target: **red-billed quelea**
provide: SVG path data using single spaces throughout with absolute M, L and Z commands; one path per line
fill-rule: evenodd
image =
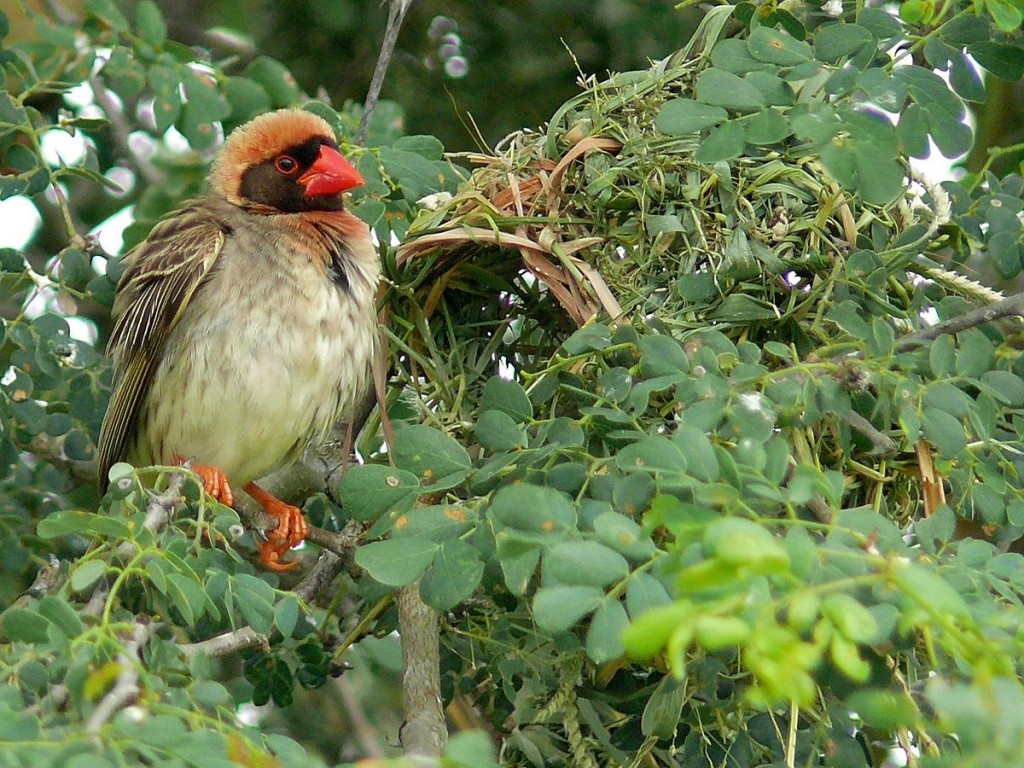
M 280 558 L 309 532 L 302 511 L 271 496 L 252 482 L 297 458 L 309 442 L 322 439 L 370 385 L 369 369 L 377 335 L 374 299 L 381 268 L 366 225 L 343 208 L 342 193 L 364 182 L 354 167 L 341 155 L 329 124 L 311 113 L 285 109 L 263 115 L 231 133 L 213 167 L 209 192 L 164 218 L 128 256 L 113 308 L 114 326 L 107 350 L 114 360 L 114 390 L 100 433 L 99 479 L 105 490 L 111 464 L 125 460 L 137 466 L 191 462 L 209 494 L 227 505 L 234 504 L 231 486 L 242 487 L 280 522 L 261 549 L 261 561 L 272 570 L 288 569 Z

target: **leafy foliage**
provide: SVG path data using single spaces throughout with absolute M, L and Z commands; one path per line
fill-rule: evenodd
M 399 136 L 395 104 L 381 107 L 367 149 L 348 147 L 367 183 L 349 202 L 384 242 L 408 241 L 399 252 L 382 246 L 389 282 L 384 301 L 393 369 L 386 405 L 395 440 L 385 447 L 378 413 L 362 432 L 358 464 L 305 504 L 317 526 L 358 542 L 351 564 L 323 590 L 252 566 L 252 541 L 236 512 L 203 498 L 195 478 L 176 469 L 116 467 L 105 499 L 88 478 L 109 372 L 82 325 L 104 334 L 119 263 L 84 234 L 79 198 L 102 193 L 109 208 L 127 201 L 101 189 L 115 164 L 163 182 L 121 194 L 136 204 L 128 245 L 200 183 L 220 133 L 269 108 L 305 101 L 285 66 L 264 56 L 235 73 L 170 40 L 155 4 L 140 3 L 129 20 L 112 4 L 91 0 L 79 28 L 40 20 L 41 42 L 0 48 L 7 88 L 0 96 L 1 194 L 51 195 L 64 228 L 59 236 L 1 255 L 0 509 L 5 533 L 0 704 L 1 762 L 100 765 L 314 764 L 339 750 L 335 733 L 265 734 L 237 720 L 250 704 L 300 710 L 346 662 L 371 678 L 371 699 L 394 677 L 392 589 L 411 584 L 444 618 L 441 679 L 455 721 L 493 734 L 504 765 L 881 766 L 894 750 L 920 765 L 1010 765 L 1024 753 L 1021 458 L 1024 368 L 1014 324 L 973 323 L 931 335 L 921 315 L 947 320 L 1000 298 L 963 267 L 1011 280 L 1020 274 L 1021 177 L 984 173 L 939 186 L 911 179 L 906 162 L 934 145 L 951 157 L 971 148 L 963 101 L 984 99 L 985 88 L 968 55 L 996 77 L 1020 79 L 1020 18 L 1009 4 L 903 3 L 899 17 L 870 6 L 847 18 L 830 18 L 824 7 L 724 6 L 709 11 L 689 48 L 646 71 L 615 75 L 564 104 L 543 134 L 517 133 L 467 179 L 432 136 Z M 84 133 L 90 148 L 80 166 L 47 162 L 42 141 L 51 130 Z M 472 732 L 452 741 L 442 765 L 494 765 L 489 739 Z M 349 140 L 360 110 L 310 103 Z M 117 142 L 138 130 L 158 151 L 148 159 Z M 79 108 L 59 99 L 86 81 L 97 103 Z M 215 650 L 218 641 L 255 636 L 238 654 Z M 173 125 L 189 149 L 176 152 L 160 140 Z

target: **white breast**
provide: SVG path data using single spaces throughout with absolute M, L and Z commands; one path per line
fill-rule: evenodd
M 143 443 L 149 455 L 144 461 L 172 462 L 174 455 L 221 467 L 235 486 L 246 484 L 295 459 L 310 440 L 322 439 L 339 418 L 344 418 L 369 384 L 369 368 L 377 335 L 374 299 L 378 270 L 375 258 L 369 267 L 356 261 L 350 266 L 347 287 L 334 284 L 319 266 L 297 258 L 278 259 L 288 240 L 267 245 L 241 236 L 229 244 L 246 252 L 242 258 L 220 259 L 213 280 L 227 281 L 238 298 L 229 305 L 212 300 L 221 291 L 203 290 L 172 335 L 149 397 Z M 171 366 L 184 368 L 184 376 L 168 376 Z

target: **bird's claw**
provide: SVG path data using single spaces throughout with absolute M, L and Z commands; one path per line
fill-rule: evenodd
M 260 563 L 269 569 L 277 571 L 286 571 L 296 566 L 299 561 L 284 563 L 280 559 L 292 548 L 303 541 L 309 533 L 309 525 L 301 510 L 274 497 L 253 484 L 246 487 L 247 492 L 257 500 L 267 513 L 277 519 L 278 524 L 275 528 L 265 531 L 266 540 L 260 549 Z
M 189 468 L 198 476 L 207 495 L 226 506 L 233 506 L 235 500 L 227 476 L 219 467 L 212 465 L 192 464 Z M 180 457 L 175 456 L 175 461 L 178 465 L 185 466 L 187 462 Z
M 300 560 L 296 560 L 289 562 L 281 562 L 280 559 L 288 550 L 288 548 L 277 545 L 268 540 L 261 545 L 260 554 L 259 558 L 261 565 L 270 570 L 281 572 L 291 570 L 299 564 Z

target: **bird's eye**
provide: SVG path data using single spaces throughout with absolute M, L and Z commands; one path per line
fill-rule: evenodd
M 298 162 L 290 156 L 286 155 L 282 155 L 275 160 L 275 168 L 281 173 L 285 175 L 290 175 L 298 169 Z

